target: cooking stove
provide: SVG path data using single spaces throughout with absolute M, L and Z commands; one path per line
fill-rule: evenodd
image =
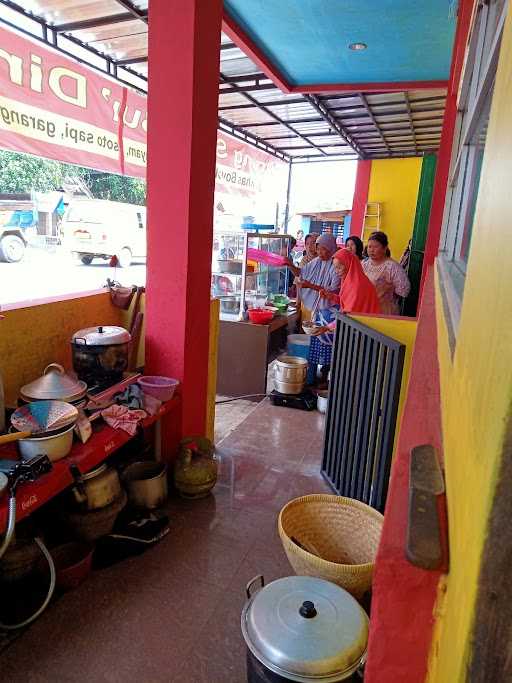
M 270 400 L 273 405 L 309 411 L 315 410 L 317 403 L 317 396 L 309 389 L 304 389 L 301 393 L 292 395 L 293 394 L 284 394 L 274 390 L 270 394 Z

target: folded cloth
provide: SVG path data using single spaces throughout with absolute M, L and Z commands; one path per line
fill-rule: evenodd
M 144 396 L 140 387 L 136 384 L 132 384 L 127 387 L 124 392 L 115 395 L 114 398 L 115 403 L 126 406 L 131 409 L 143 409 Z
M 102 417 L 106 421 L 108 425 L 115 429 L 122 429 L 132 436 L 136 433 L 137 426 L 140 420 L 148 416 L 144 410 L 131 410 L 127 407 L 122 405 L 112 405 L 101 412 Z

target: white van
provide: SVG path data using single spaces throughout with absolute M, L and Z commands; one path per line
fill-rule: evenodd
M 128 267 L 134 258 L 146 258 L 146 207 L 117 202 L 83 198 L 85 199 L 73 199 L 66 210 L 62 223 L 63 242 L 72 255 L 88 266 L 94 258 L 101 258 L 110 260 L 113 255 L 117 256 L 119 267 Z

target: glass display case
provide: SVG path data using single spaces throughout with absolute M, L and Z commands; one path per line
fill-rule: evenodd
M 220 299 L 221 319 L 236 320 L 245 320 L 248 308 L 261 308 L 267 304 L 273 304 L 276 298 L 282 302 L 286 299 L 292 278 L 289 269 L 285 266 L 277 266 L 252 260 L 247 257 L 248 248 L 256 249 L 277 256 L 288 257 L 290 249 L 290 236 L 277 234 L 243 233 L 233 233 L 215 236 L 212 266 L 212 296 Z

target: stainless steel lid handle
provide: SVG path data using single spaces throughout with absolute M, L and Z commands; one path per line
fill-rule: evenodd
M 258 590 L 259 590 L 264 587 L 265 584 L 263 575 L 257 575 L 252 579 L 250 580 L 246 586 L 246 590 L 247 598 L 251 599 L 252 595 L 252 589 L 254 584 L 258 582 L 260 583 L 260 586 Z
M 51 363 L 45 368 L 43 373 L 44 375 L 48 374 L 49 371 L 54 370 L 56 371 L 60 374 L 65 374 L 65 371 L 63 366 L 57 363 Z

